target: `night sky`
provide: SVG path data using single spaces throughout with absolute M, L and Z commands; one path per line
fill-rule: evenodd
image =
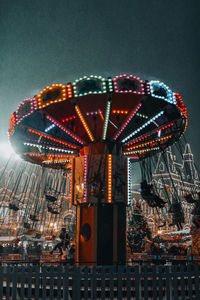
M 126 73 L 139 76 L 143 79 L 158 79 L 167 84 L 171 89 L 180 93 L 188 109 L 189 119 L 189 126 L 186 137 L 191 144 L 192 150 L 195 155 L 196 162 L 199 166 L 200 148 L 200 101 L 199 97 L 200 63 L 200 34 L 199 30 L 200 0 L 125 0 L 121 1 L 107 0 L 56 0 L 0 0 L 0 126 L 1 142 L 7 141 L 8 118 L 24 98 L 32 97 L 45 87 L 54 83 L 64 83 L 71 82 L 85 75 L 92 75 L 113 76 Z

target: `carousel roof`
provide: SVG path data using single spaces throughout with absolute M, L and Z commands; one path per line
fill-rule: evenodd
M 10 116 L 9 133 L 11 143 L 18 154 L 24 159 L 34 163 L 54 167 L 68 163 L 72 157 L 79 155 L 81 148 L 98 142 L 118 145 L 122 154 L 127 157 L 138 159 L 151 155 L 165 148 L 179 138 L 185 131 L 187 124 L 187 113 L 181 97 L 178 93 L 173 92 L 167 85 L 159 81 L 144 81 L 134 75 L 124 75 L 106 78 L 92 75 L 80 78 L 73 83 L 63 84 L 53 84 L 45 88 L 38 94 L 21 102 L 16 111 Z

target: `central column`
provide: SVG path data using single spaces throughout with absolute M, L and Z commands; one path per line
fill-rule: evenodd
M 72 164 L 72 171 L 71 194 L 72 203 L 76 206 L 76 260 L 78 265 L 102 265 L 125 264 L 126 258 L 126 223 L 127 181 L 126 158 L 122 157 L 116 144 L 108 143 L 96 143 L 82 149 L 79 157 L 74 158 Z

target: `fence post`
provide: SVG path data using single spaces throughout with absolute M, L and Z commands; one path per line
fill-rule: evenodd
M 35 266 L 35 298 L 38 299 L 39 299 L 39 294 L 40 284 L 39 286 L 40 281 L 40 277 L 41 275 L 40 270 L 40 266 Z
M 118 281 L 117 292 L 117 299 L 122 299 L 122 267 L 120 264 L 117 268 L 117 276 L 118 280 L 116 281 Z
M 80 268 L 82 267 L 75 266 L 73 267 L 72 284 L 72 299 L 75 300 L 79 300 L 82 298 L 80 297 L 81 291 L 81 286 L 80 282 L 81 274 L 80 275 L 81 271 Z
M 17 280 L 18 270 L 16 269 L 18 269 L 15 265 L 12 270 L 13 271 L 12 276 L 12 300 L 16 300 L 17 292 Z
M 3 299 L 3 275 L 4 267 L 0 266 L 0 299 Z
M 91 277 L 92 275 L 91 282 L 91 299 L 96 300 L 97 298 L 97 290 L 96 292 L 97 282 L 96 267 L 97 266 L 93 266 L 92 269 Z
M 134 281 L 135 291 L 135 299 L 140 299 L 141 293 L 141 282 L 140 277 L 139 266 L 134 266 L 134 273 L 135 281 L 134 279 L 135 283 Z
M 67 266 L 64 267 L 63 282 L 63 298 L 64 300 L 68 300 L 70 298 L 69 295 L 69 275 L 70 277 L 69 267 Z M 73 273 L 72 271 L 72 275 L 73 277 Z

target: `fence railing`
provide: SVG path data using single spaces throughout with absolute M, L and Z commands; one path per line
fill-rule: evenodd
M 83 299 L 135 299 L 139 300 L 144 299 L 171 299 L 200 299 L 200 265 L 175 265 L 129 266 L 97 266 L 87 267 L 65 266 L 10 266 L 0 267 L 0 299 L 10 299 L 14 300 L 21 299 L 59 299 L 57 300 L 72 299 L 76 300 Z

